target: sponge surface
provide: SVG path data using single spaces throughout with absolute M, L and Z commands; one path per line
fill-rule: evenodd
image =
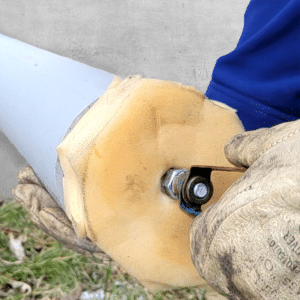
M 191 261 L 189 246 L 189 228 L 193 219 L 179 208 L 179 203 L 165 195 L 161 189 L 161 177 L 170 168 L 189 168 L 193 165 L 232 166 L 225 157 L 223 150 L 225 143 L 234 135 L 244 130 L 234 110 L 205 99 L 204 95 L 194 88 L 177 83 L 151 79 L 142 79 L 139 75 L 121 81 L 117 79 L 107 91 L 81 120 L 58 148 L 60 159 L 64 173 L 64 194 L 68 215 L 77 229 L 77 234 L 82 236 L 86 235 L 130 273 L 150 288 L 159 288 L 177 285 L 199 285 L 205 287 L 207 283 L 200 278 Z M 240 174 L 225 172 L 213 172 L 212 177 L 215 193 L 207 206 L 218 200 L 227 188 L 237 179 Z

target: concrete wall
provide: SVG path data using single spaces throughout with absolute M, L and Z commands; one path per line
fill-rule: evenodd
M 13 187 L 17 184 L 16 175 L 20 169 L 26 165 L 25 159 L 20 155 L 16 149 L 2 132 L 0 130 L 0 201 L 7 198 L 11 198 L 11 191 Z M 1 108 L 1 102 L 0 105 Z
M 209 82 L 216 60 L 234 49 L 242 32 L 244 14 L 249 0 L 148 0 L 50 0 L 0 0 L 0 32 L 4 34 L 43 49 L 56 53 L 121 76 L 125 76 L 138 73 L 146 77 L 178 81 L 188 85 L 192 85 L 205 92 Z M 0 134 L 0 196 L 7 196 L 16 182 L 14 178 L 18 170 L 26 163 L 2 134 Z

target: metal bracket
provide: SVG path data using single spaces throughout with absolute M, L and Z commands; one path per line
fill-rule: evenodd
M 210 179 L 211 173 L 213 171 L 242 172 L 245 172 L 245 168 L 226 167 L 208 166 L 195 165 L 191 167 L 190 172 L 186 169 L 170 169 L 162 178 L 162 187 L 164 192 L 173 199 L 180 200 L 180 207 L 186 212 L 191 215 L 196 216 L 200 214 L 201 210 L 201 206 L 206 203 L 210 200 L 213 194 L 213 186 Z

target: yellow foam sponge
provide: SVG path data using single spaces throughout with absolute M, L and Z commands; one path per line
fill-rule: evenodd
M 64 174 L 63 182 L 66 211 L 76 230 L 77 235 L 82 237 L 87 236 L 131 274 L 148 287 L 152 289 L 174 286 L 207 286 L 206 282 L 200 278 L 191 261 L 189 246 L 189 228 L 193 219 L 179 208 L 179 203 L 162 192 L 161 185 L 161 178 L 169 168 L 189 168 L 193 165 L 232 166 L 225 157 L 223 150 L 225 143 L 234 135 L 245 131 L 234 110 L 224 105 L 206 99 L 197 89 L 174 82 L 150 79 L 144 79 L 137 75 L 123 80 L 116 78 L 104 94 L 82 118 L 59 146 L 57 150 Z M 217 201 L 223 193 L 237 178 L 239 174 L 227 172 L 213 172 L 212 180 L 215 192 L 213 198 L 207 205 Z

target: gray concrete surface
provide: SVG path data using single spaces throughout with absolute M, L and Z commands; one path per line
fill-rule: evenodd
M 0 130 L 0 201 L 3 199 L 12 198 L 11 194 L 11 190 L 17 183 L 16 175 L 20 169 L 26 165 L 26 161 L 23 156 L 21 156 L 13 145 Z
M 145 77 L 169 80 L 173 80 L 197 87 L 200 91 L 205 92 L 209 82 L 216 60 L 234 49 L 242 32 L 244 13 L 250 0 L 171 0 L 167 1 L 159 0 L 63 0 L 0 0 L 0 32 L 4 34 L 43 49 L 56 53 L 121 76 L 125 76 L 139 73 Z M 9 197 L 11 188 L 16 184 L 15 176 L 17 172 L 26 162 L 9 142 L 0 131 L 0 197 Z

